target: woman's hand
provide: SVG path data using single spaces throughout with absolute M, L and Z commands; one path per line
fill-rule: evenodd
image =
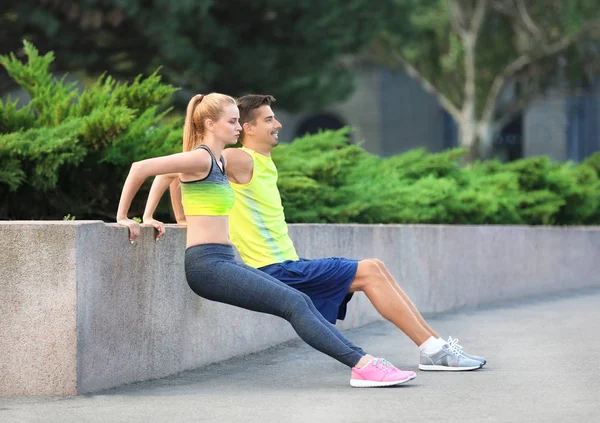
M 132 245 L 136 239 L 140 236 L 141 232 L 141 228 L 139 223 L 131 219 L 125 218 L 116 221 L 118 225 L 127 227 L 129 230 L 130 243 L 131 241 Z
M 158 234 L 155 239 L 157 240 L 163 236 L 165 235 L 165 228 L 164 223 L 153 218 L 144 218 L 143 220 L 143 224 L 146 225 L 154 227 L 158 232 Z

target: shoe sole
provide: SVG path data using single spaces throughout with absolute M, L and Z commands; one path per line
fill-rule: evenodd
M 437 365 L 427 365 L 419 364 L 419 369 L 423 371 L 468 371 L 480 369 L 483 365 L 468 367 L 453 367 Z
M 398 381 L 380 382 L 364 380 L 357 380 L 351 379 L 350 384 L 352 387 L 361 388 L 384 387 L 392 386 L 396 386 L 407 382 L 416 378 L 416 374 L 404 380 Z

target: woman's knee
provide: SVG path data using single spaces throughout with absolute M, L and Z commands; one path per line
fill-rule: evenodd
M 300 312 L 305 312 L 309 309 L 309 305 L 311 302 L 310 298 L 305 294 L 299 291 L 295 291 L 294 293 L 288 296 L 285 301 L 287 308 L 289 313 Z

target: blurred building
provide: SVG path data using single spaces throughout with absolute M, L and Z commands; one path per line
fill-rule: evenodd
M 333 105 L 323 110 L 297 113 L 287 113 L 281 109 L 285 105 L 276 103 L 276 113 L 283 126 L 279 138 L 283 142 L 288 142 L 307 133 L 315 133 L 320 129 L 338 129 L 347 125 L 354 128 L 353 140 L 361 143 L 368 152 L 388 157 L 415 148 L 425 148 L 435 153 L 458 145 L 457 127 L 453 119 L 439 104 L 435 97 L 424 90 L 419 83 L 403 72 L 395 72 L 383 66 L 364 65 L 356 70 L 356 90 L 347 101 Z M 536 101 L 504 128 L 494 144 L 494 155 L 504 160 L 509 160 L 540 155 L 546 155 L 557 161 L 580 161 L 600 150 L 600 82 L 596 88 L 587 93 L 575 96 L 553 95 L 549 98 Z M 20 98 L 19 106 L 29 103 L 29 95 L 21 89 L 0 96 L 5 101 L 10 93 L 11 98 Z M 72 74 L 66 77 L 67 82 L 76 82 L 83 89 L 81 81 Z
M 439 104 L 435 97 L 428 93 L 413 79 L 404 73 L 393 71 L 385 67 L 364 65 L 356 70 L 357 88 L 348 101 L 334 105 L 324 110 L 290 114 L 277 109 L 277 116 L 283 124 L 279 139 L 285 142 L 308 133 L 314 133 L 321 129 L 336 129 L 348 125 L 355 129 L 354 140 L 362 142 L 367 151 L 384 156 L 401 153 L 413 148 L 423 147 L 435 153 L 458 145 L 457 129 L 453 119 Z M 553 159 L 561 161 L 569 160 L 580 161 L 600 149 L 600 84 L 596 89 L 582 95 L 566 97 L 558 94 L 535 102 L 504 128 L 494 144 L 494 155 L 504 160 L 509 160 L 539 155 L 547 155 Z

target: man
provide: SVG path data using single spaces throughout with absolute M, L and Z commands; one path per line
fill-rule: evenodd
M 244 262 L 307 294 L 324 317 L 332 323 L 345 317 L 347 304 L 354 292 L 363 291 L 380 314 L 399 328 L 421 349 L 419 369 L 456 371 L 480 369 L 485 363 L 485 359 L 465 353 L 455 339 L 443 340 L 429 327 L 407 295 L 396 282 L 383 263 L 377 259 L 355 260 L 337 257 L 311 260 L 299 259 L 289 235 L 277 183 L 277 169 L 271 158 L 271 153 L 278 143 L 278 131 L 282 127 L 271 108 L 274 98 L 268 95 L 248 95 L 237 99 L 240 112 L 240 123 L 243 129 L 240 141 L 244 147 L 224 150 L 227 175 L 235 192 L 235 204 L 230 216 L 230 236 Z M 173 204 L 178 223 L 184 222 L 177 180 L 170 186 Z M 144 216 L 144 223 L 150 220 L 158 200 L 149 201 Z M 168 182 L 157 180 L 155 184 L 161 196 Z

